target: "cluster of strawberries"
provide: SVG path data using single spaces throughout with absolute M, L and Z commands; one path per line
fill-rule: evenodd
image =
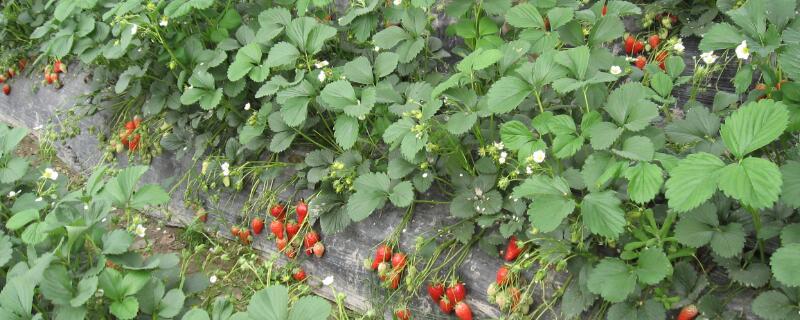
M 279 203 L 275 205 L 270 209 L 270 213 L 273 217 L 273 221 L 269 224 L 270 232 L 275 236 L 277 248 L 291 259 L 295 258 L 297 253 L 301 246 L 300 241 L 293 241 L 296 239 L 302 239 L 302 245 L 307 256 L 313 255 L 320 258 L 324 255 L 325 247 L 317 232 L 312 229 L 303 235 L 298 235 L 305 220 L 308 212 L 308 206 L 302 199 L 295 205 L 296 221 L 286 219 L 286 207 Z M 259 231 L 263 228 L 264 222 L 261 218 L 254 218 L 251 224 L 255 231 L 257 227 Z
M 384 286 L 393 289 L 397 289 L 401 280 L 404 269 L 405 271 L 407 255 L 400 251 L 393 253 L 393 248 L 386 244 L 382 244 L 377 247 L 374 258 L 371 262 L 368 258 L 365 262 L 365 267 L 373 271 L 377 271 L 379 279 L 383 282 Z
M 50 64 L 46 66 L 44 72 L 44 79 L 42 83 L 45 85 L 50 85 L 55 84 L 55 88 L 60 88 L 63 86 L 59 78 L 59 73 L 66 73 L 66 65 L 61 62 L 58 58 L 53 64 L 51 68 Z
M 511 268 L 507 265 L 502 265 L 498 270 L 496 274 L 496 281 L 487 287 L 487 295 L 490 302 L 493 302 L 499 306 L 501 310 L 518 311 L 523 314 L 527 313 L 533 301 L 530 297 L 522 298 L 520 289 L 515 286 L 514 274 Z M 519 248 L 516 237 L 512 236 L 509 240 L 503 257 L 506 262 L 513 262 L 524 250 L 524 248 Z
M 4 74 L 0 74 L 0 84 L 3 84 L 2 89 L 4 95 L 9 95 L 11 92 L 11 85 L 6 82 L 16 76 L 17 72 L 13 67 L 9 67 Z M 18 66 L 20 72 L 24 70 L 27 64 L 27 59 L 23 58 L 18 61 Z
M 453 281 L 447 288 L 443 283 L 439 282 L 435 283 L 430 283 L 427 290 L 432 300 L 439 305 L 440 310 L 446 314 L 449 314 L 455 312 L 456 317 L 461 320 L 472 320 L 472 312 L 470 306 L 463 300 L 466 298 L 467 290 L 465 284 L 459 281 Z
M 632 56 L 634 55 L 638 55 L 634 62 L 633 62 L 636 67 L 643 70 L 647 63 L 647 59 L 642 55 L 639 54 L 646 50 L 654 52 L 658 50 L 658 47 L 661 42 L 661 37 L 657 34 L 652 34 L 647 40 L 647 46 L 641 41 L 637 39 L 632 35 L 628 35 L 625 39 L 624 44 L 625 53 Z M 661 51 L 656 54 L 655 60 L 659 62 L 659 66 L 663 71 L 665 68 L 664 62 L 668 55 L 668 51 Z
M 115 150 L 118 152 L 122 152 L 126 148 L 131 152 L 135 152 L 140 144 L 141 134 L 138 133 L 134 134 L 134 131 L 140 127 L 142 120 L 141 116 L 135 115 L 133 119 L 125 123 L 124 129 L 120 129 L 119 136 L 119 140 L 120 144 L 115 144 Z

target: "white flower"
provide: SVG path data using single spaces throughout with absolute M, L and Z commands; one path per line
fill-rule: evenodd
M 424 178 L 427 178 L 428 177 L 428 173 L 426 172 L 422 174 L 423 179 Z
M 88 210 L 89 209 L 89 205 L 88 204 L 84 204 L 84 210 Z
M 529 175 L 533 173 L 532 167 L 531 166 L 527 166 L 526 169 L 526 173 Z
M 209 279 L 209 282 L 212 284 L 216 283 L 218 279 L 216 275 L 212 275 Z
M 376 52 L 380 51 L 380 47 L 376 46 L 375 46 L 373 50 Z
M 540 163 L 544 162 L 546 155 L 544 151 L 542 150 L 536 150 L 533 154 L 533 158 L 534 162 L 539 163 Z
M 326 286 L 330 286 L 333 282 L 334 280 L 333 276 L 327 276 L 327 277 L 323 279 L 322 283 Z
M 321 71 L 318 75 L 317 77 L 320 82 L 324 82 L 326 78 L 326 73 L 323 71 Z
M 168 25 L 168 17 L 164 16 L 161 18 L 161 22 L 160 20 L 159 25 L 163 27 L 167 27 Z
M 686 49 L 685 48 L 682 42 L 682 39 L 679 39 L 677 43 L 673 45 L 673 49 L 678 53 L 684 53 L 682 52 Z
M 229 176 L 230 173 L 229 168 L 230 166 L 228 162 L 225 162 L 220 165 L 222 172 L 223 176 Z
M 622 70 L 620 66 L 614 65 L 610 67 L 609 72 L 614 75 L 618 75 L 622 73 Z
M 402 0 L 394 0 L 393 3 L 396 6 L 398 6 L 402 4 Z
M 315 63 L 315 67 L 318 69 L 324 68 L 325 67 L 329 65 L 329 62 L 326 60 L 325 60 Z
M 245 104 L 244 109 L 245 111 L 249 111 L 251 107 L 251 105 L 249 102 Z
M 138 30 L 138 26 L 137 24 L 133 24 L 131 30 L 131 34 L 134 35 L 136 34 Z
M 54 181 L 58 179 L 59 173 L 53 169 L 51 168 L 46 168 L 42 176 L 43 178 L 52 180 Z
M 708 51 L 710 52 L 703 52 L 700 56 L 701 59 L 708 65 L 713 64 L 719 56 L 714 55 L 713 51 Z
M 136 225 L 135 234 L 141 238 L 144 238 L 145 236 L 146 228 L 140 224 Z
M 21 193 L 19 192 L 22 190 L 14 191 L 12 190 L 11 192 L 10 190 L 7 196 L 9 198 L 13 198 L 17 196 L 17 195 Z
M 494 142 L 493 144 L 496 149 L 499 150 L 503 150 L 504 148 L 504 143 L 502 142 Z
M 35 199 L 35 202 L 39 202 L 43 201 L 43 198 L 41 197 L 39 197 Z
M 750 51 L 747 45 L 747 44 L 746 40 L 743 40 L 740 45 L 736 47 L 735 51 L 737 58 L 745 60 L 749 58 L 750 54 Z
M 507 152 L 504 151 L 500 153 L 499 163 L 503 164 L 504 163 L 506 162 L 507 154 L 508 156 Z

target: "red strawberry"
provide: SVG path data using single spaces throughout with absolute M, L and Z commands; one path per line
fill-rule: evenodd
M 645 68 L 647 62 L 644 56 L 638 56 L 636 60 L 634 62 L 635 66 L 640 69 L 644 69 L 644 66 Z
M 655 60 L 659 62 L 659 67 L 663 70 L 665 70 L 666 66 L 665 65 L 665 61 L 668 56 L 668 52 L 667 51 L 663 51 L 659 53 L 656 56 Z
M 517 239 L 515 236 L 511 236 L 507 245 L 504 256 L 505 261 L 512 261 L 516 259 L 522 251 L 517 245 Z
M 231 229 L 231 233 L 236 237 L 238 237 L 240 232 L 240 230 L 238 226 L 232 226 Z
M 125 123 L 125 128 L 129 130 L 133 130 L 136 129 L 136 126 L 133 121 L 129 121 Z
M 602 16 L 606 16 L 607 12 L 607 5 L 603 5 L 601 12 L 601 14 Z
M 447 314 L 451 313 L 453 310 L 453 303 L 451 303 L 446 297 L 440 300 L 439 301 L 439 306 L 441 311 Z
M 300 225 L 293 221 L 288 221 L 286 224 L 286 231 L 288 235 L 289 239 L 291 239 L 298 233 L 300 229 Z
M 319 237 L 317 233 L 313 230 L 311 231 L 305 235 L 304 239 L 305 253 L 310 256 L 313 252 L 313 246 L 319 241 Z
M 317 258 L 321 258 L 324 254 L 325 250 L 325 247 L 322 242 L 318 242 L 314 244 L 312 248 L 314 254 Z
M 410 313 L 408 309 L 406 308 L 400 308 L 402 309 L 397 309 L 394 314 L 397 319 L 400 320 L 406 320 L 410 319 Z
M 56 73 L 60 73 L 64 72 L 64 67 L 61 61 L 59 60 L 54 61 L 53 70 Z
M 453 302 L 460 302 L 465 298 L 466 294 L 466 288 L 463 283 L 459 282 L 447 288 L 445 293 L 448 299 Z
M 373 270 L 377 269 L 378 265 L 382 262 L 390 260 L 392 255 L 392 249 L 388 246 L 385 244 L 381 244 L 376 250 L 375 258 L 373 261 L 373 265 L 372 263 Z
M 648 42 L 651 48 L 651 50 L 655 50 L 658 46 L 660 42 L 660 38 L 659 35 L 655 34 L 653 35 L 652 35 L 648 38 Z
M 276 246 L 279 251 L 284 251 L 288 243 L 288 241 L 286 238 L 282 238 L 280 239 L 276 239 Z
M 251 227 L 254 233 L 254 234 L 259 235 L 262 231 L 264 227 L 264 223 L 263 219 L 262 219 L 258 217 L 252 219 L 251 223 Z
M 298 224 L 302 225 L 305 220 L 306 217 L 308 212 L 308 207 L 306 203 L 301 199 L 297 204 L 296 207 L 295 212 L 296 210 Z
M 472 320 L 472 313 L 470 307 L 466 303 L 462 302 L 458 302 L 455 306 L 455 314 L 458 319 L 463 320 Z
M 282 220 L 284 219 L 285 215 L 285 207 L 281 204 L 279 203 L 275 205 L 270 209 L 270 214 L 277 219 Z
M 401 276 L 400 272 L 394 271 L 393 270 L 390 274 L 391 279 L 390 286 L 391 289 L 397 289 L 399 286 Z
M 136 134 L 133 139 L 129 141 L 128 146 L 130 151 L 132 152 L 136 151 L 137 147 L 141 137 L 141 135 L 137 134 Z
M 392 267 L 396 270 L 401 270 L 405 267 L 406 263 L 406 254 L 405 254 L 401 252 L 398 252 L 393 255 L 391 260 L 392 264 Z
M 284 238 L 284 227 L 282 222 L 278 220 L 273 220 L 270 225 L 270 230 L 273 235 L 278 239 L 280 239 Z
M 292 277 L 297 281 L 302 281 L 306 279 L 306 275 L 303 269 L 301 268 L 296 268 L 293 272 Z
M 629 55 L 633 53 L 633 49 L 636 42 L 636 39 L 631 35 L 630 35 L 625 39 L 624 46 L 626 54 L 630 54 Z
M 208 219 L 207 213 L 206 213 L 199 215 L 199 219 L 200 221 L 205 223 L 206 221 L 207 223 L 207 217 Z
M 9 95 L 11 91 L 11 86 L 10 88 L 9 84 L 4 84 L 2 89 L 4 94 L 7 95 Z
M 246 244 L 249 244 L 251 239 L 250 234 L 250 230 L 246 229 L 244 229 L 239 232 L 239 237 L 242 242 Z
M 633 53 L 636 54 L 641 53 L 644 48 L 644 43 L 640 41 L 637 40 L 634 44 L 633 47 Z
M 507 266 L 503 265 L 498 270 L 496 276 L 496 282 L 498 285 L 502 285 L 508 282 L 509 271 Z
M 676 319 L 677 320 L 693 320 L 698 314 L 698 310 L 695 305 L 688 305 L 684 307 L 683 307 L 680 312 Z
M 294 259 L 297 253 L 296 249 L 293 247 L 288 247 L 285 251 L 286 256 L 290 259 Z
M 429 284 L 428 289 L 427 289 L 430 296 L 434 301 L 439 301 L 444 293 L 445 289 L 443 284 L 439 283 L 435 284 Z

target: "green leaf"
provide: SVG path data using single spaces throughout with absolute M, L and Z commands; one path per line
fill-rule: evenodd
M 120 319 L 133 319 L 137 314 L 139 309 L 139 305 L 137 300 L 134 296 L 129 296 L 119 301 L 113 301 L 109 307 L 109 311 L 116 317 Z
M 663 183 L 663 173 L 660 167 L 654 164 L 643 162 L 641 162 L 625 170 L 625 178 L 629 180 L 627 191 L 630 199 L 639 204 L 644 204 L 652 200 L 659 192 Z
M 666 126 L 665 132 L 671 141 L 680 144 L 692 144 L 704 141 L 709 137 L 715 136 L 719 129 L 720 125 L 719 117 L 713 114 L 705 106 L 694 106 L 686 114 L 685 119 L 681 119 L 675 120 Z
M 550 9 L 547 13 L 548 19 L 550 23 L 550 30 L 556 30 L 558 29 L 572 20 L 574 16 L 574 11 L 572 8 L 560 7 Z
M 385 196 L 376 192 L 366 191 L 357 191 L 349 197 L 347 204 L 347 211 L 353 221 L 358 222 L 368 217 L 372 212 L 380 207 L 382 207 L 385 202 Z
M 544 29 L 544 20 L 534 5 L 529 3 L 523 3 L 511 8 L 506 14 L 506 22 L 512 26 L 519 28 L 531 28 Z
M 258 291 L 251 298 L 247 308 L 247 313 L 250 319 L 267 320 L 286 320 L 289 314 L 288 309 L 289 300 L 288 291 L 286 287 L 279 285 L 274 285 Z
M 381 78 L 387 76 L 393 72 L 397 66 L 399 57 L 396 53 L 390 52 L 382 52 L 375 58 L 374 73 L 377 78 Z
M 334 126 L 334 135 L 337 143 L 345 150 L 352 148 L 358 138 L 359 127 L 358 120 L 352 117 L 345 115 L 339 115 L 336 120 Z
M 758 102 L 751 102 L 741 107 L 730 116 L 726 120 L 720 129 L 720 133 L 726 146 L 737 158 L 741 158 L 745 155 L 766 145 L 778 138 L 787 127 L 789 116 L 788 111 L 783 103 L 765 99 Z
M 795 79 L 800 79 L 800 44 L 792 44 L 782 48 L 778 54 L 778 63 L 782 69 L 790 78 Z
M 782 202 L 791 206 L 796 209 L 800 207 L 800 162 L 794 161 L 787 161 L 787 163 L 780 167 L 783 181 L 783 185 L 781 197 Z
M 381 49 L 391 49 L 401 41 L 405 40 L 410 38 L 410 36 L 406 31 L 401 28 L 397 26 L 390 26 L 390 27 L 380 31 L 373 36 L 373 41 L 375 45 Z
M 590 143 L 595 150 L 604 150 L 609 148 L 617 140 L 624 130 L 624 129 L 619 127 L 612 123 L 603 121 L 594 125 L 589 129 Z
M 666 311 L 663 304 L 652 298 L 647 300 L 643 303 L 639 302 L 625 302 L 617 303 L 608 308 L 607 319 L 645 320 L 664 320 L 666 317 Z M 616 3 L 623 2 L 621 1 L 612 1 L 609 5 Z
M 644 129 L 652 120 L 658 116 L 658 108 L 654 103 L 646 99 L 646 95 L 647 89 L 638 82 L 628 82 L 615 89 L 609 96 L 605 108 L 606 112 L 620 125 L 631 131 L 639 131 Z
M 709 243 L 713 238 L 719 223 L 715 206 L 711 202 L 707 202 L 689 212 L 682 214 L 680 219 L 675 226 L 675 235 L 679 243 L 695 248 L 699 248 Z
M 767 320 L 795 320 L 800 319 L 800 316 L 796 310 L 796 305 L 789 300 L 789 298 L 778 290 L 770 290 L 760 294 L 753 300 L 751 305 L 754 313 L 761 318 Z
M 742 225 L 738 223 L 731 223 L 727 225 L 719 226 L 711 240 L 710 245 L 713 251 L 722 257 L 732 257 L 737 255 L 742 252 L 745 242 L 745 233 Z
M 615 15 L 606 15 L 595 22 L 589 35 L 589 44 L 592 46 L 596 46 L 600 44 L 614 40 L 622 36 L 625 31 L 625 27 L 621 19 Z
M 767 1 L 759 0 L 750 0 L 745 2 L 742 6 L 734 10 L 727 11 L 727 14 L 732 20 L 748 34 L 752 37 L 761 37 L 766 31 L 766 9 L 764 3 Z
M 253 67 L 261 61 L 262 52 L 258 43 L 251 43 L 238 50 L 234 62 L 230 64 L 227 72 L 227 76 L 230 81 L 236 81 L 247 75 Z
M 560 135 L 555 137 L 552 147 L 556 157 L 560 159 L 568 158 L 576 153 L 581 149 L 585 140 L 583 136 L 576 136 L 570 134 L 566 135 Z
M 528 84 L 523 80 L 514 76 L 506 76 L 495 82 L 489 90 L 487 96 L 489 108 L 493 113 L 498 114 L 507 113 L 517 108 L 517 106 L 525 100 L 531 92 L 531 89 Z
M 590 193 L 584 197 L 581 203 L 581 212 L 584 222 L 591 232 L 608 238 L 615 239 L 623 232 L 626 224 L 625 215 L 624 211 L 620 207 L 621 201 L 616 196 L 614 191 L 605 191 L 601 192 L 594 192 Z
M 320 97 L 323 101 L 335 110 L 341 110 L 347 106 L 354 105 L 358 103 L 355 92 L 351 84 L 345 80 L 340 80 L 328 84 L 322 91 Z
M 533 132 L 521 122 L 516 120 L 512 120 L 501 125 L 500 132 L 501 140 L 506 147 L 513 151 L 519 150 L 534 140 Z
M 364 56 L 360 56 L 349 62 L 344 65 L 344 73 L 345 77 L 349 80 L 357 83 L 369 85 L 374 83 L 373 72 L 372 66 L 368 59 Z
M 555 230 L 568 215 L 574 211 L 576 204 L 574 200 L 570 198 L 571 192 L 566 180 L 560 177 L 551 178 L 543 175 L 536 175 L 527 179 L 513 190 L 512 196 L 516 198 L 527 198 L 532 199 L 528 212 L 531 223 L 542 232 L 549 232 Z
M 663 72 L 658 72 L 653 75 L 650 85 L 661 97 L 667 98 L 671 93 L 673 88 L 673 84 L 672 80 L 670 76 Z
M 143 186 L 136 190 L 130 202 L 130 207 L 141 210 L 142 209 L 149 205 L 161 205 L 167 203 L 170 199 L 169 194 L 158 185 L 154 184 L 149 184 Z
M 713 195 L 717 188 L 720 177 L 720 170 L 724 169 L 724 164 L 718 157 L 704 152 L 700 152 L 688 156 L 678 162 L 678 165 L 669 172 L 670 176 L 666 183 L 666 196 L 669 201 L 669 207 L 679 212 L 685 212 L 694 208 L 706 201 Z
M 0 232 L 0 267 L 4 267 L 8 263 L 12 257 L 13 251 L 11 237 L 8 236 Z
M 588 46 L 581 46 L 573 48 L 561 52 L 555 57 L 555 61 L 569 70 L 576 79 L 581 80 L 585 80 L 586 73 L 589 65 L 590 54 L 590 50 Z
M 39 214 L 38 210 L 34 208 L 30 208 L 18 212 L 12 215 L 6 222 L 6 228 L 10 230 L 17 230 L 25 226 L 29 223 L 35 221 L 39 219 Z
M 167 292 L 159 303 L 159 309 L 158 313 L 159 317 L 167 318 L 171 318 L 177 315 L 182 309 L 184 305 L 185 297 L 184 293 L 179 288 L 174 288 Z
M 655 152 L 655 148 L 650 138 L 639 136 L 632 136 L 624 141 L 622 150 L 611 150 L 616 154 L 627 159 L 639 161 L 652 161 Z
M 103 236 L 103 254 L 120 254 L 126 252 L 132 243 L 134 239 L 132 235 L 128 232 L 122 229 L 117 229 Z
M 270 67 L 275 67 L 288 65 L 293 66 L 296 61 L 300 56 L 299 50 L 293 45 L 287 42 L 280 42 L 272 46 L 267 57 L 266 65 Z
M 394 186 L 389 196 L 390 201 L 397 207 L 405 207 L 410 206 L 414 199 L 414 194 L 413 185 L 408 181 L 403 181 Z
M 598 264 L 589 274 L 587 285 L 590 291 L 601 296 L 606 300 L 613 303 L 624 301 L 634 290 L 636 286 L 636 274 L 630 270 L 629 266 L 619 259 L 613 258 L 603 258 Z
M 205 310 L 199 309 L 197 307 L 193 307 L 193 308 L 184 314 L 181 319 L 184 320 L 211 320 L 208 314 Z
M 29 165 L 28 161 L 24 158 L 20 157 L 13 157 L 4 164 L 0 164 L 0 183 L 8 184 L 15 182 L 23 177 L 27 173 Z
M 78 284 L 77 291 L 70 301 L 70 305 L 73 307 L 79 307 L 86 303 L 86 301 L 90 298 L 96 293 L 98 284 L 98 276 L 91 276 L 86 278 L 81 279 Z
M 795 243 L 786 245 L 780 248 L 773 253 L 770 263 L 774 277 L 780 282 L 787 286 L 794 287 L 800 286 L 800 244 Z
M 775 201 L 777 201 L 781 191 L 781 173 L 777 165 L 766 159 L 751 157 L 747 157 L 739 162 L 730 164 L 720 171 L 719 183 L 719 187 L 725 194 L 742 202 L 743 204 L 756 209 L 771 207 Z
M 645 284 L 654 285 L 662 281 L 663 279 L 672 274 L 672 264 L 662 249 L 657 247 L 651 247 L 645 249 L 640 252 L 636 271 L 639 281 Z
M 477 119 L 477 113 L 469 112 L 464 112 L 460 111 L 451 115 L 447 121 L 446 128 L 451 134 L 458 135 L 462 134 L 468 131 L 476 123 Z
M 724 22 L 715 24 L 706 32 L 704 33 L 702 38 L 698 47 L 700 50 L 705 52 L 717 50 L 734 48 L 739 45 L 744 38 L 736 28 L 729 24 Z
M 320 297 L 312 296 L 306 296 L 301 298 L 293 304 L 290 312 L 289 313 L 288 320 L 323 320 L 328 319 L 331 309 L 330 303 Z

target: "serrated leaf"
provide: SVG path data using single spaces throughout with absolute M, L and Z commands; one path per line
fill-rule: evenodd
M 531 92 L 530 86 L 523 80 L 514 76 L 506 76 L 495 82 L 489 90 L 487 94 L 489 109 L 496 114 L 500 114 L 509 112 L 517 108 L 522 101 L 526 99 Z
M 678 165 L 669 172 L 670 176 L 666 183 L 666 196 L 669 201 L 669 207 L 679 212 L 685 212 L 694 208 L 706 201 L 716 192 L 721 169 L 724 168 L 724 163 L 717 157 L 711 154 L 700 152 L 688 156 L 678 162 Z
M 774 252 L 771 258 L 770 263 L 774 277 L 783 284 L 792 287 L 800 287 L 800 244 L 795 243 L 783 246 Z
M 758 102 L 752 102 L 745 105 L 740 108 L 727 118 L 725 122 L 720 129 L 720 133 L 726 146 L 737 158 L 741 158 L 753 151 L 757 150 L 778 138 L 787 127 L 789 116 L 788 111 L 783 103 L 765 99 Z
M 778 200 L 781 190 L 782 181 L 781 177 L 781 173 L 777 165 L 766 159 L 752 157 L 748 157 L 737 163 L 729 164 L 720 171 L 719 184 L 719 188 L 727 195 L 735 199 L 740 200 L 743 204 L 756 209 L 771 207 L 774 202 Z
M 394 186 L 389 196 L 390 201 L 397 207 L 405 207 L 410 206 L 414 199 L 414 191 L 411 182 L 407 181 L 403 181 Z
M 638 82 L 628 82 L 615 89 L 609 96 L 606 104 L 605 109 L 618 125 L 623 126 L 627 129 L 633 131 L 639 131 L 644 129 L 652 120 L 658 116 L 658 108 L 654 103 L 646 99 L 646 95 L 647 89 Z
M 360 56 L 345 64 L 343 69 L 345 75 L 348 80 L 358 83 L 368 85 L 374 82 L 372 65 L 367 58 L 363 56 Z
M 358 138 L 359 128 L 358 120 L 352 117 L 345 115 L 339 115 L 336 120 L 334 126 L 334 136 L 336 140 L 337 144 L 345 150 L 352 148 Z
M 595 150 L 604 150 L 609 148 L 617 140 L 624 130 L 624 129 L 619 127 L 612 123 L 608 122 L 601 122 L 591 127 L 589 132 L 590 136 L 590 142 L 592 146 Z
M 710 245 L 713 251 L 722 257 L 732 257 L 741 253 L 745 243 L 745 233 L 742 225 L 738 223 L 731 223 L 727 225 L 719 226 L 715 231 L 710 243 Z
M 715 24 L 706 32 L 704 33 L 699 45 L 699 49 L 705 52 L 710 51 L 733 48 L 740 44 L 744 38 L 736 28 L 729 24 L 724 22 Z
M 642 136 L 633 136 L 628 138 L 624 141 L 622 150 L 611 150 L 616 154 L 627 159 L 639 161 L 651 161 L 653 158 L 655 150 L 653 143 L 649 138 Z
M 641 162 L 625 170 L 625 176 L 629 181 L 627 190 L 630 199 L 639 204 L 643 204 L 653 199 L 659 192 L 663 183 L 663 173 L 660 167 L 654 164 L 643 162 Z
M 781 196 L 781 201 L 795 208 L 800 208 L 800 162 L 794 161 L 789 161 L 780 168 L 783 181 L 783 184 Z
M 472 112 L 463 112 L 459 111 L 451 115 L 447 122 L 446 127 L 451 134 L 458 135 L 462 134 L 468 131 L 476 123 L 477 119 L 477 114 Z
M 627 264 L 620 260 L 615 258 L 605 258 L 598 263 L 598 265 L 590 272 L 587 284 L 590 291 L 601 296 L 606 300 L 613 303 L 624 301 L 634 290 L 636 286 L 636 274 L 632 272 Z
M 531 28 L 544 29 L 544 20 L 534 5 L 529 3 L 523 3 L 511 8 L 506 14 L 506 22 L 512 26 L 519 28 Z
M 617 198 L 614 191 L 605 191 L 601 192 L 592 192 L 584 197 L 581 203 L 581 213 L 585 224 L 591 232 L 608 238 L 615 239 L 622 233 L 627 222 L 626 221 L 624 211 L 620 208 L 621 200 Z
M 787 320 L 800 319 L 800 315 L 796 310 L 796 306 L 789 299 L 786 295 L 777 290 L 770 290 L 760 294 L 753 300 L 751 305 L 754 313 L 761 318 L 767 320 Z

